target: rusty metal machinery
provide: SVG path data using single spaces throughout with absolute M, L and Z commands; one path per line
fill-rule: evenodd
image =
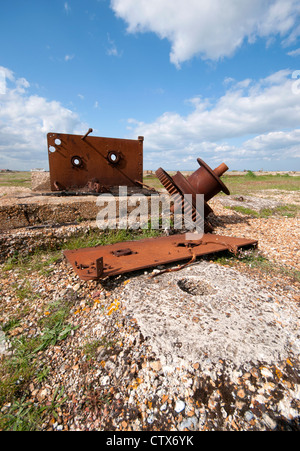
M 188 194 L 192 195 L 191 202 L 187 199 L 188 208 L 192 209 L 192 215 L 194 221 L 195 219 L 197 210 L 196 197 L 198 193 L 204 195 L 204 216 L 205 232 L 209 232 L 213 230 L 207 218 L 213 211 L 207 202 L 221 191 L 228 195 L 230 194 L 229 190 L 222 181 L 220 177 L 228 170 L 228 167 L 223 163 L 215 169 L 213 170 L 202 160 L 199 157 L 197 160 L 200 166 L 200 168 L 187 178 L 183 176 L 181 172 L 178 172 L 172 177 L 161 168 L 160 168 L 155 172 L 159 180 L 169 193 L 177 198 L 177 203 L 183 205 L 184 199 L 184 195 Z
M 90 128 L 84 136 L 56 133 L 48 133 L 47 137 L 50 175 L 51 191 L 57 191 L 84 190 L 97 193 L 106 192 L 113 186 L 137 186 L 137 184 L 143 182 L 143 142 L 144 138 L 140 136 L 137 140 L 120 139 L 89 136 L 94 131 Z
M 238 248 L 243 247 L 256 246 L 258 241 L 249 239 L 205 234 L 198 240 L 189 241 L 184 234 L 174 235 L 147 239 L 136 241 L 130 241 L 108 245 L 64 251 L 65 256 L 79 277 L 83 280 L 95 280 L 143 269 L 154 267 L 162 264 L 166 264 L 189 260 L 190 263 L 196 260 L 196 257 L 226 250 L 236 253 Z
M 208 201 L 221 191 L 228 195 L 231 194 L 229 190 L 225 185 L 220 178 L 228 169 L 225 163 L 223 163 L 213 170 L 202 160 L 199 157 L 197 160 L 200 166 L 200 168 L 191 175 L 187 180 L 189 184 L 193 187 L 196 192 L 200 194 L 204 194 L 205 201 Z M 176 175 L 175 178 L 176 181 Z

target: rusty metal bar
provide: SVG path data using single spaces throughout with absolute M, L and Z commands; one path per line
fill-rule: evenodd
M 90 134 L 94 131 L 92 130 L 94 129 L 90 128 L 89 129 L 85 135 L 81 138 L 83 140 Z

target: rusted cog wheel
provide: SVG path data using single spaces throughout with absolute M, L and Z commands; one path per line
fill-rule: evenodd
M 185 211 L 187 217 L 192 217 L 194 224 L 198 217 L 196 208 L 193 204 L 193 202 L 189 202 L 189 198 L 186 198 L 187 202 L 184 202 L 185 198 L 184 199 L 184 194 L 177 185 L 174 181 L 172 177 L 170 177 L 161 167 L 156 171 L 156 175 L 162 184 L 171 196 L 173 196 L 175 205 L 181 206 L 181 211 Z M 211 233 L 213 229 L 210 223 L 204 218 L 204 233 Z M 199 218 L 198 221 L 202 219 L 203 218 Z M 208 207 L 210 211 L 213 211 Z

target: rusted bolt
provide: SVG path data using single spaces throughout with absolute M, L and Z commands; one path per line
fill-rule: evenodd
M 89 129 L 85 135 L 81 138 L 83 140 L 91 133 L 94 131 L 92 130 L 94 129 L 90 128 Z

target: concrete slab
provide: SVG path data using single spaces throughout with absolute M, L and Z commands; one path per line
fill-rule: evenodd
M 31 226 L 43 224 L 56 224 L 71 223 L 75 221 L 96 221 L 97 215 L 101 209 L 97 204 L 98 195 L 89 195 L 59 196 L 52 193 L 44 193 L 33 192 L 29 189 L 21 191 L 17 189 L 13 192 L 7 192 L 4 196 L 0 198 L 0 230 L 4 231 Z M 132 195 L 145 195 L 150 204 L 152 193 L 145 189 L 135 188 L 128 188 L 128 198 Z M 112 191 L 116 201 L 116 212 L 118 218 L 119 205 L 118 190 Z M 128 205 L 128 214 L 137 207 Z M 105 200 L 105 194 L 99 194 Z M 111 200 L 111 195 L 106 200 Z
M 133 279 L 126 285 L 122 299 L 128 314 L 136 318 L 143 335 L 147 339 L 153 350 L 164 365 L 187 365 L 197 362 L 203 362 L 207 359 L 215 364 L 221 359 L 240 365 L 250 362 L 259 362 L 274 363 L 288 357 L 290 352 L 298 355 L 300 350 L 299 329 L 299 311 L 296 304 L 267 290 L 236 270 L 207 262 L 200 262 L 195 265 L 176 273 L 168 273 L 151 280 L 147 274 Z

